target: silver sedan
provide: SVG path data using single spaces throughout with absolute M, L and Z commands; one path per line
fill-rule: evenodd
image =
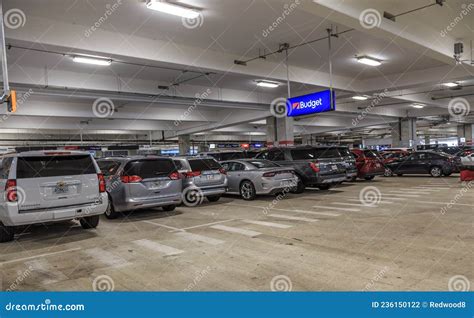
M 241 159 L 221 162 L 222 167 L 227 171 L 228 183 L 228 193 L 234 194 L 238 194 L 245 200 L 253 200 L 257 195 L 264 194 L 288 193 L 297 185 L 298 179 L 292 168 L 282 167 L 268 160 L 250 159 Z

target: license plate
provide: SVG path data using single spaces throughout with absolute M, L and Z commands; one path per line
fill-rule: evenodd
M 67 186 L 56 186 L 53 191 L 55 195 L 56 194 L 64 194 L 69 192 L 69 187 Z
M 207 175 L 206 178 L 206 180 L 214 180 L 215 176 L 213 175 Z
M 338 169 L 337 165 L 332 165 L 332 170 L 338 170 Z
M 282 181 L 280 184 L 281 187 L 287 187 L 291 186 L 291 182 L 289 181 Z
M 157 182 L 152 182 L 151 184 L 151 188 L 154 189 L 162 187 L 163 183 L 162 181 L 155 181 Z

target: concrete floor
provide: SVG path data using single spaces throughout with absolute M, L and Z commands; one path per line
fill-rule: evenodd
M 424 177 L 379 178 L 371 182 L 361 181 L 344 184 L 328 191 L 309 189 L 302 195 L 289 194 L 281 201 L 273 201 L 275 197 L 262 197 L 250 202 L 229 196 L 216 203 L 207 203 L 195 208 L 180 207 L 171 213 L 155 210 L 135 212 L 127 217 L 112 221 L 102 219 L 98 230 L 84 231 L 74 222 L 29 228 L 14 242 L 0 245 L 0 264 L 3 290 L 136 290 L 193 291 L 216 290 L 228 291 L 305 290 L 447 290 L 450 279 L 457 275 L 463 275 L 469 280 L 474 280 L 473 255 L 474 185 L 461 184 L 457 176 L 439 179 Z M 383 199 L 374 206 L 361 205 L 360 192 L 367 193 L 380 191 Z M 452 199 L 454 203 L 450 208 L 446 206 Z

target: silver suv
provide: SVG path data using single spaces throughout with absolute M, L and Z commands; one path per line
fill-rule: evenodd
M 97 161 L 105 176 L 109 198 L 109 205 L 104 215 L 110 219 L 114 219 L 118 217 L 120 213 L 140 209 L 161 207 L 166 211 L 173 211 L 181 202 L 182 177 L 178 172 L 173 160 L 169 158 L 157 157 L 129 157 L 125 158 L 106 158 Z
M 224 194 L 227 190 L 227 179 L 226 172 L 218 162 L 213 157 L 177 157 L 172 159 L 174 160 L 179 172 L 183 177 L 183 203 L 188 206 L 193 206 L 201 204 L 205 196 L 210 202 L 215 202 L 219 200 L 222 194 Z
M 88 229 L 97 227 L 100 214 L 105 212 L 108 202 L 105 181 L 96 162 L 90 154 L 85 152 L 55 151 L 32 151 L 28 152 L 7 154 L 1 157 L 0 172 L 0 202 L 0 242 L 5 242 L 13 240 L 16 226 L 79 219 L 82 227 Z

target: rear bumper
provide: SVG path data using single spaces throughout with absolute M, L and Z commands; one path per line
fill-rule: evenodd
M 270 194 L 274 194 L 279 192 L 286 191 L 288 192 L 293 188 L 297 186 L 298 179 L 299 178 L 296 177 L 292 178 L 276 180 L 270 180 L 267 178 L 263 179 L 259 186 L 257 187 L 256 192 L 258 194 L 263 194 L 261 195 Z M 290 185 L 282 185 L 282 181 L 283 183 L 287 183 Z
M 117 205 L 114 204 L 114 208 L 116 212 L 120 212 L 133 211 L 133 210 L 150 208 L 160 207 L 170 205 L 177 205 L 181 204 L 182 200 L 181 193 L 177 193 L 173 195 L 154 198 L 127 198 L 124 203 Z
M 339 174 L 319 175 L 305 180 L 305 185 L 318 186 L 316 185 L 334 184 L 339 183 L 345 181 L 347 177 L 347 173 L 337 173 Z
M 227 189 L 227 187 L 225 186 L 218 186 L 220 187 L 204 188 L 200 188 L 201 191 L 204 197 L 205 196 L 220 195 L 226 193 Z
M 346 179 L 349 180 L 353 179 L 355 176 L 356 178 L 358 173 L 357 170 L 350 170 L 352 171 L 347 171 L 346 174 Z
M 7 226 L 15 226 L 64 221 L 103 214 L 106 210 L 108 205 L 108 197 L 106 193 L 101 193 L 99 199 L 92 204 L 81 205 L 72 207 L 47 209 L 32 211 L 23 211 L 19 212 L 17 205 L 7 205 L 0 210 L 0 221 Z

